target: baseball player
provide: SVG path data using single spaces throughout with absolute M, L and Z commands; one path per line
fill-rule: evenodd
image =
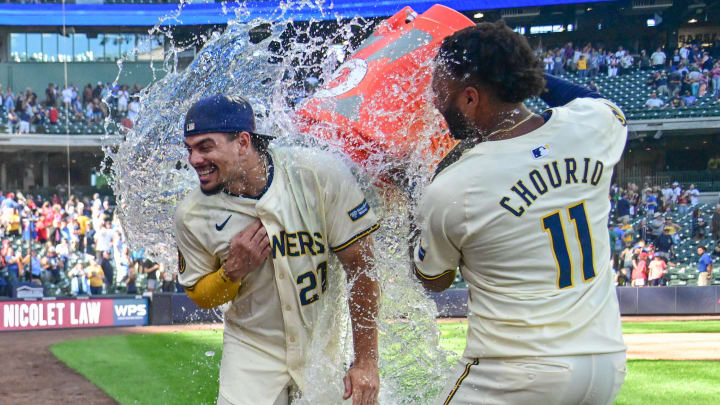
M 608 196 L 613 169 L 623 151 L 627 133 L 625 118 L 617 107 L 593 92 L 549 76 L 544 80 L 541 66 L 526 41 L 500 21 L 466 28 L 446 38 L 439 51 L 432 84 L 436 107 L 446 119 L 451 135 L 471 146 L 435 177 L 425 191 L 419 209 L 420 238 L 413 251 L 417 275 L 427 289 L 438 291 L 450 287 L 458 266 L 468 285 L 468 332 L 466 349 L 437 404 L 612 404 L 625 377 L 625 347 L 622 338 L 618 303 L 613 286 L 607 226 L 610 206 Z M 543 98 L 553 108 L 541 115 L 532 114 L 523 104 L 524 99 L 541 93 L 546 86 Z
M 256 133 L 253 110 L 244 99 L 217 95 L 196 102 L 187 113 L 184 126 L 185 141 L 190 163 L 198 175 L 200 187 L 192 192 L 178 205 L 175 218 L 177 243 L 179 248 L 179 281 L 199 306 L 209 308 L 232 301 L 225 315 L 224 349 L 221 364 L 218 404 L 276 405 L 289 403 L 290 399 L 308 388 L 308 381 L 303 381 L 301 370 L 305 362 L 305 352 L 328 285 L 328 260 L 331 252 L 337 256 L 350 279 L 349 301 L 355 353 L 354 361 L 344 380 L 344 399 L 352 398 L 352 404 L 374 404 L 378 393 L 377 338 L 376 330 L 378 287 L 368 273 L 372 268 L 372 232 L 378 228 L 377 220 L 350 170 L 334 157 L 326 153 L 298 147 L 268 146 L 268 137 Z

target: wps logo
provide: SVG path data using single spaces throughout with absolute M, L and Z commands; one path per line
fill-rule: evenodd
M 143 317 L 147 315 L 147 311 L 146 304 L 129 304 L 127 305 L 115 305 L 114 310 L 117 318 L 126 318 Z

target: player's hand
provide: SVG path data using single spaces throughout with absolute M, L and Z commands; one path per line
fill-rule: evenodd
M 350 368 L 344 378 L 345 391 L 343 397 L 344 401 L 352 396 L 353 400 L 352 405 L 376 405 L 379 388 L 379 377 L 377 364 L 373 362 L 357 363 Z
M 230 240 L 228 258 L 224 265 L 224 270 L 226 275 L 231 281 L 235 282 L 239 281 L 248 274 L 258 268 L 266 259 L 270 252 L 270 245 L 266 230 L 259 219 L 237 234 Z

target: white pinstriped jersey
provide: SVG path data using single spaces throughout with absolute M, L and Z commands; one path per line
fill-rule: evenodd
M 267 231 L 272 250 L 270 258 L 245 278 L 225 317 L 225 332 L 252 353 L 227 362 L 238 365 L 232 374 L 246 381 L 241 390 L 247 392 L 254 388 L 250 382 L 261 377 L 243 369 L 243 363 L 251 359 L 262 359 L 273 367 L 286 371 L 285 381 L 277 381 L 277 392 L 262 392 L 263 398 L 275 398 L 291 377 L 302 391 L 305 386 L 299 371 L 304 364 L 304 355 L 322 299 L 327 287 L 327 263 L 329 252 L 338 252 L 378 228 L 377 220 L 352 173 L 340 160 L 328 153 L 297 147 L 270 147 L 271 169 L 266 191 L 257 199 L 221 193 L 209 196 L 196 189 L 178 205 L 175 219 L 177 243 L 186 263 L 185 269 L 179 276 L 180 284 L 191 288 L 202 277 L 217 270 L 227 259 L 229 240 L 259 217 Z
M 610 207 L 608 196 L 614 166 L 621 157 L 627 134 L 625 118 L 616 106 L 604 99 L 579 98 L 562 107 L 552 109 L 552 116 L 542 127 L 520 137 L 478 144 L 438 175 L 425 191 L 418 216 L 422 227 L 421 239 L 413 255 L 420 276 L 432 278 L 459 267 L 468 285 L 469 327 L 465 357 L 564 356 L 619 352 L 625 350 L 621 333 L 618 303 L 613 285 L 607 224 Z

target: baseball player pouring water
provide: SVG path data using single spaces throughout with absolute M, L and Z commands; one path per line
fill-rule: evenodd
M 598 94 L 550 76 L 543 77 L 541 66 L 525 40 L 502 23 L 482 23 L 459 31 L 445 39 L 439 51 L 432 84 L 436 106 L 447 122 L 451 135 L 468 148 L 462 153 L 453 153 L 458 159 L 438 173 L 423 195 L 418 214 L 420 235 L 413 252 L 416 273 L 426 288 L 437 291 L 450 287 L 458 266 L 468 284 L 468 332 L 466 349 L 437 404 L 611 404 L 625 379 L 625 354 L 617 299 L 613 288 L 607 225 L 609 209 L 608 193 L 614 165 L 621 157 L 627 134 L 626 121 L 618 108 Z M 538 94 L 553 108 L 539 116 L 530 112 L 521 101 Z
M 372 232 L 378 227 L 377 220 L 349 169 L 331 155 L 298 147 L 268 147 L 268 137 L 256 133 L 252 108 L 244 99 L 217 95 L 197 101 L 187 112 L 184 129 L 190 163 L 198 175 L 200 187 L 192 192 L 178 205 L 175 220 L 180 267 L 179 280 L 191 298 L 202 307 L 209 308 L 232 301 L 226 313 L 218 404 L 281 405 L 308 388 L 302 376 L 305 352 L 328 284 L 328 259 L 331 252 L 337 256 L 350 279 L 349 300 L 355 354 L 354 361 L 345 378 L 345 399 L 352 397 L 352 404 L 374 404 L 378 393 L 377 346 L 376 318 L 379 290 L 369 273 L 372 269 Z M 339 404 L 339 398 L 329 400 Z

